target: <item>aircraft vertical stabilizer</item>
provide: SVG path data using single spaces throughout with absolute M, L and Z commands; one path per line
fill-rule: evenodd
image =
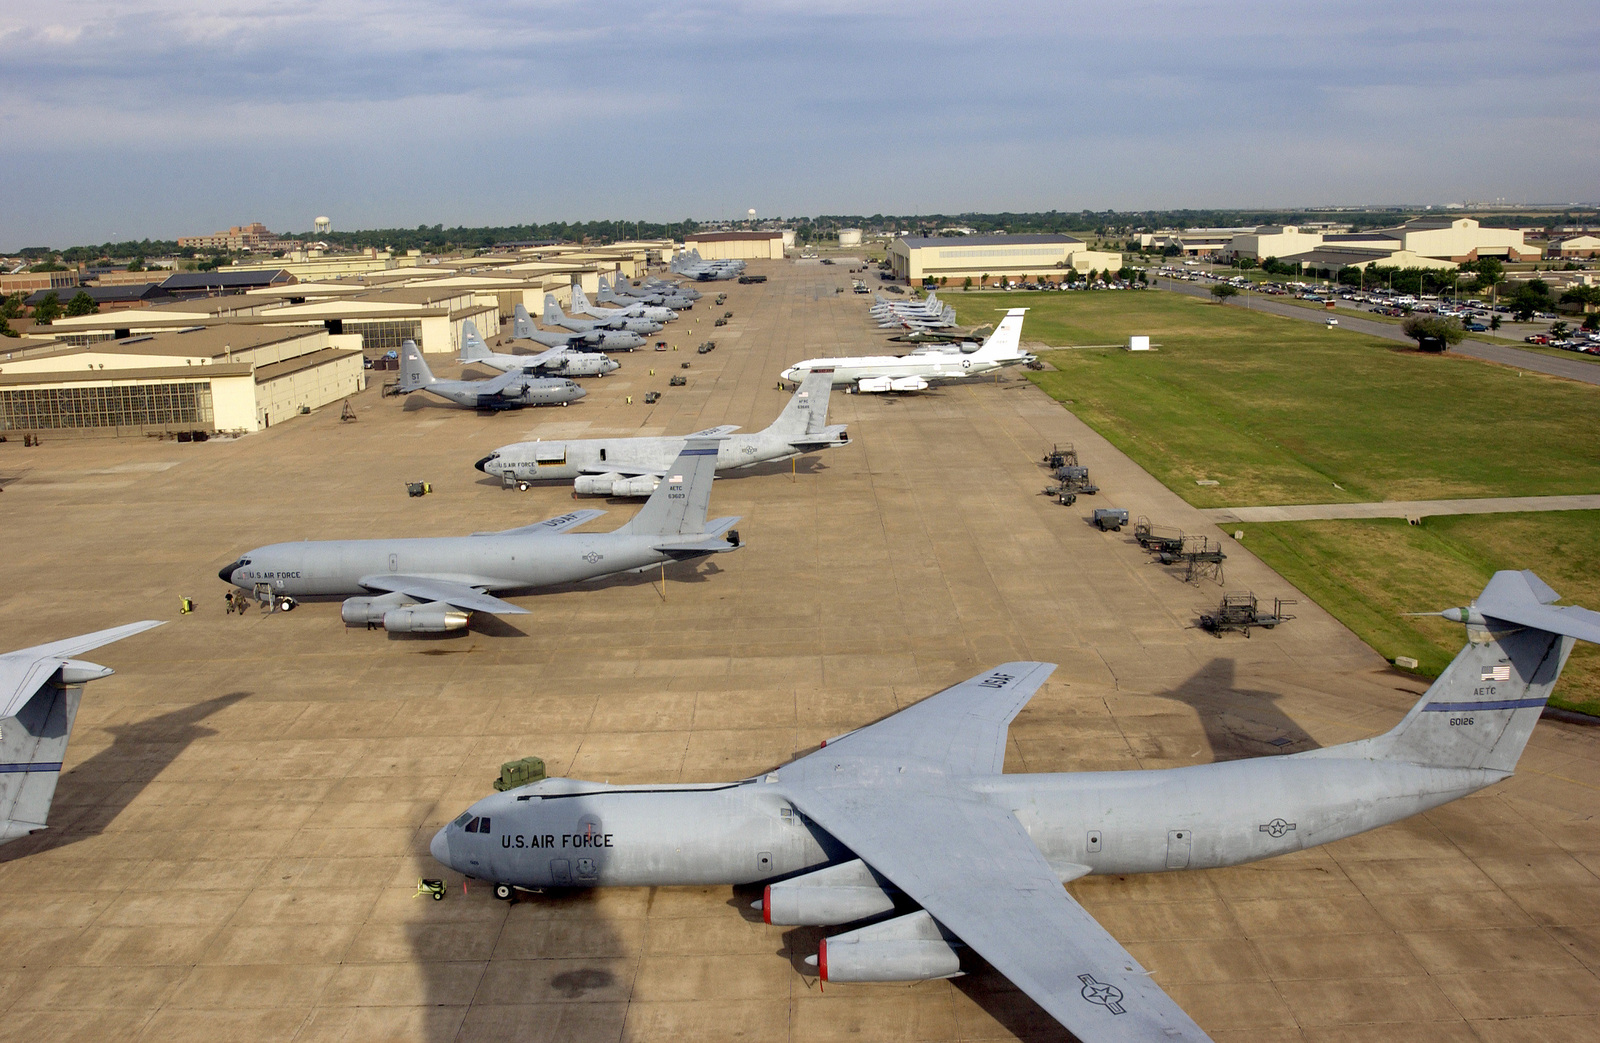
M 481 336 L 472 320 L 466 320 L 463 324 L 462 346 L 458 361 L 464 363 L 482 360 L 492 357 L 493 353 Z
M 690 437 L 662 480 L 638 514 L 620 530 L 638 534 L 682 535 L 704 533 L 720 438 Z
M 408 339 L 403 342 L 400 351 L 400 389 L 402 393 L 408 393 L 436 383 L 436 379 L 415 343 Z
M 1020 340 L 1026 308 L 1010 309 L 992 334 L 970 358 L 984 361 L 1004 359 L 1016 359 L 1020 354 Z
M 523 304 L 519 303 L 514 306 L 513 339 L 531 339 L 535 331 L 535 326 L 528 312 Z

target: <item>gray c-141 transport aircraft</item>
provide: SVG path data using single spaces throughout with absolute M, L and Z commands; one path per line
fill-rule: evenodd
M 421 390 L 436 395 L 461 406 L 482 410 L 499 411 L 543 405 L 566 405 L 585 396 L 586 392 L 570 379 L 539 376 L 522 369 L 509 370 L 496 377 L 483 380 L 443 380 L 434 376 L 414 342 L 405 339 L 400 350 L 399 393 L 406 394 Z
M 545 327 L 564 328 L 580 334 L 607 329 L 625 331 L 641 334 L 654 334 L 664 328 L 661 323 L 645 319 L 622 318 L 584 320 L 565 315 L 553 294 L 546 294 L 543 314 L 540 321 Z
M 622 307 L 614 308 L 600 307 L 590 301 L 580 285 L 574 284 L 571 288 L 571 306 L 574 314 L 599 319 L 640 319 L 663 323 L 677 319 L 680 315 L 670 307 L 647 303 L 643 300 L 629 298 Z M 685 308 L 692 308 L 692 302 L 680 297 L 679 302 Z M 600 276 L 600 286 L 605 286 L 604 276 Z
M 1051 663 L 1006 663 L 757 777 L 726 784 L 616 786 L 554 778 L 485 796 L 438 833 L 429 845 L 435 859 L 471 877 L 495 882 L 497 897 L 554 885 L 695 886 L 767 883 L 759 908 L 771 924 L 825 926 L 888 917 L 824 939 L 811 962 L 826 981 L 913 981 L 960 975 L 963 946 L 979 954 L 1084 1043 L 1209 1038 L 1124 949 L 1061 886 L 1087 874 L 1126 874 L 1238 865 L 1339 840 L 1420 813 L 1510 777 L 1576 639 L 1600 643 L 1600 612 L 1551 605 L 1559 596 L 1530 572 L 1498 571 L 1472 606 L 1438 613 L 1467 625 L 1468 643 L 1399 724 L 1381 736 L 1295 754 L 1159 770 L 1002 775 L 1008 725 L 1055 668 Z
M 471 320 L 463 322 L 462 348 L 457 360 L 461 364 L 479 364 L 504 372 L 518 370 L 529 375 L 557 377 L 603 376 L 620 368 L 620 364 L 602 353 L 576 350 L 565 347 L 554 347 L 533 355 L 494 353 L 484 341 Z
M 597 300 L 602 304 L 616 304 L 627 308 L 637 305 L 643 305 L 648 308 L 691 310 L 695 301 L 701 297 L 699 291 L 672 283 L 647 281 L 643 287 L 634 287 L 630 281 L 619 272 L 614 274 L 610 283 L 603 275 L 598 278 Z M 588 310 L 579 308 L 575 295 L 574 310 Z
M 458 537 L 308 541 L 276 544 L 253 549 L 219 571 L 220 579 L 291 609 L 301 596 L 360 595 L 345 599 L 340 614 L 346 625 L 380 625 L 392 633 L 435 633 L 467 627 L 471 613 L 525 614 L 529 611 L 487 593 L 578 582 L 738 549 L 737 516 L 706 521 L 717 449 L 715 439 L 690 439 L 671 466 L 671 473 L 630 522 L 610 533 L 575 533 L 568 531 L 607 512 L 583 509 L 520 528 Z
M 721 426 L 686 436 L 602 438 L 577 440 L 521 442 L 503 446 L 475 464 L 478 470 L 524 486 L 534 480 L 573 479 L 575 494 L 625 497 L 650 495 L 655 489 L 688 439 L 710 437 L 720 438 L 715 467 L 719 472 L 787 458 L 851 443 L 845 425 L 828 426 L 826 422 L 832 376 L 824 369 L 808 374 L 776 420 L 762 431 L 735 436 L 736 426 Z
M 81 700 L 83 684 L 113 674 L 112 669 L 72 657 L 164 624 L 160 621 L 146 620 L 0 655 L 0 844 L 45 828 L 65 753 Z
M 574 351 L 631 351 L 644 346 L 646 340 L 639 334 L 631 331 L 597 329 L 584 332 L 547 333 L 538 329 L 523 305 L 519 303 L 514 306 L 512 340 L 529 340 L 547 347 L 562 347 Z

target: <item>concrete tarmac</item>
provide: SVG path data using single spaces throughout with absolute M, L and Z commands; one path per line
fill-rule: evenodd
M 1062 666 L 1012 727 L 1007 771 L 1140 769 L 1287 753 L 1373 734 L 1396 724 L 1423 690 L 1072 416 L 1018 377 L 904 397 L 834 396 L 830 418 L 850 424 L 853 446 L 716 482 L 712 512 L 743 515 L 741 552 L 645 575 L 515 597 L 533 612 L 447 637 L 394 636 L 341 626 L 336 602 L 305 604 L 292 613 L 225 615 L 217 569 L 251 547 L 284 539 L 471 532 L 522 525 L 573 507 L 568 487 L 505 491 L 470 466 L 497 445 L 526 437 L 690 431 L 720 423 L 764 426 L 788 398 L 773 387 L 783 365 L 817 354 L 867 354 L 882 345 L 842 267 L 759 263 L 766 285 L 718 284 L 736 317 L 714 333 L 704 305 L 667 331 L 676 352 L 631 354 L 575 407 L 492 416 L 363 392 L 351 424 L 330 407 L 238 441 L 64 440 L 0 445 L 1 633 L 10 649 L 149 616 L 171 624 L 93 654 L 118 672 L 88 687 L 48 831 L 0 848 L 0 1040 L 605 1041 L 1064 1039 L 1064 1032 L 994 971 L 921 984 L 820 987 L 803 962 L 824 931 L 763 926 L 745 889 L 667 888 L 545 894 L 506 904 L 430 861 L 431 834 L 489 787 L 502 761 L 535 753 L 557 774 L 619 782 L 728 780 L 752 775 L 1005 659 L 1041 659 Z M 1600 1035 L 1600 733 L 1577 724 L 1542 722 L 1515 778 L 1487 792 L 1359 838 L 1240 869 L 1077 881 L 1069 889 L 1219 1041 L 1588 1040 Z M 1101 533 L 1086 521 L 1096 505 L 1116 505 L 1224 542 L 1228 588 L 1301 599 L 1296 620 L 1271 632 L 1218 640 L 1191 626 L 1225 588 L 1184 582 L 1119 533 Z M 1067 509 L 1043 497 L 1045 448 L 1072 441 L 1104 491 Z M 447 879 L 444 901 L 412 897 L 419 876 Z M 593 529 L 615 528 L 638 508 L 616 502 Z M 430 480 L 434 495 L 408 499 L 405 481 Z

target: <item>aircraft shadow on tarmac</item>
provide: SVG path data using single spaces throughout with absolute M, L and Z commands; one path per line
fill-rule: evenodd
M 247 691 L 235 691 L 138 722 L 105 727 L 113 737 L 112 744 L 61 775 L 52 806 L 50 828 L 0 848 L 0 862 L 64 846 L 101 834 L 192 742 L 218 733 L 199 722 L 253 694 Z
M 1211 661 L 1176 688 L 1153 695 L 1183 703 L 1193 708 L 1204 730 L 1215 762 L 1297 752 L 1318 748 L 1319 744 L 1278 707 L 1279 693 L 1235 688 L 1236 666 L 1232 659 L 1218 658 Z

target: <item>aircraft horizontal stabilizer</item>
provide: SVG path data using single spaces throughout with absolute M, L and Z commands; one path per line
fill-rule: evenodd
M 79 667 L 78 676 L 64 677 L 70 684 L 110 674 L 108 669 L 90 664 L 72 662 L 75 656 L 161 625 L 162 621 L 146 620 L 0 655 L 0 718 L 8 718 L 17 714 L 39 690 L 60 670 Z
M 1600 613 L 1574 606 L 1555 606 L 1550 603 L 1559 599 L 1559 595 L 1529 570 L 1519 572 L 1503 571 L 1495 573 L 1473 606 L 1481 616 L 1595 643 L 1600 643 Z

